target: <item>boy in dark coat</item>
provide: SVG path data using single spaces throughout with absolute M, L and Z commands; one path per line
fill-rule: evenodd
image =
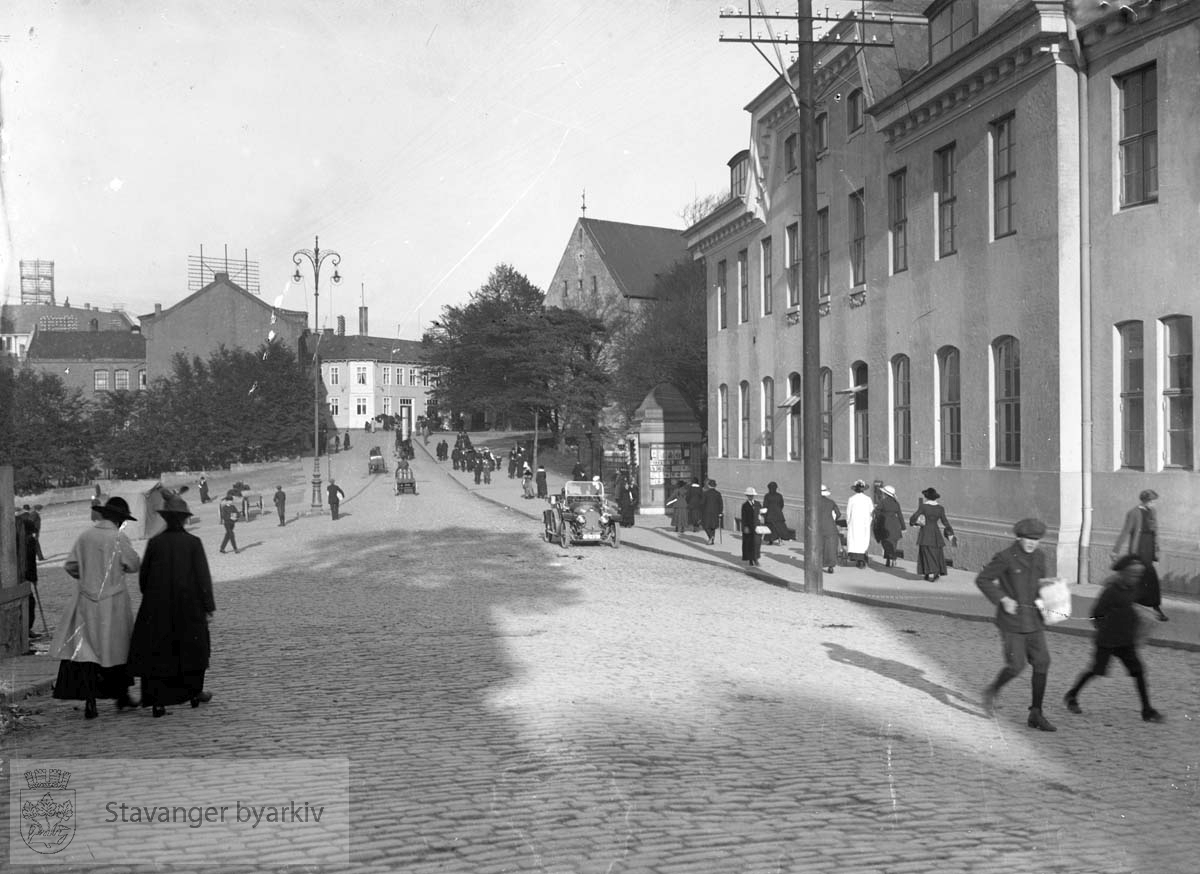
M 1143 667 L 1137 652 L 1138 629 L 1141 620 L 1134 605 L 1138 596 L 1139 586 L 1146 569 L 1145 565 L 1136 555 L 1125 555 L 1112 566 L 1118 574 L 1106 581 L 1105 587 L 1093 607 L 1091 617 L 1096 627 L 1095 651 L 1092 665 L 1079 676 L 1064 698 L 1068 710 L 1073 713 L 1082 713 L 1077 699 L 1079 693 L 1092 677 L 1106 676 L 1108 665 L 1112 657 L 1118 658 L 1125 666 L 1130 676 L 1134 678 L 1141 704 L 1142 720 L 1160 724 L 1166 718 L 1151 706 Z

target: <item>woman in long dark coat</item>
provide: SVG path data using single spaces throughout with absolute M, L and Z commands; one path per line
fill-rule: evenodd
M 1144 567 L 1137 593 L 1137 602 L 1154 610 L 1160 622 L 1168 619 L 1162 611 L 1160 585 L 1155 565 L 1158 555 L 1156 530 L 1157 526 L 1156 515 L 1152 505 L 1159 495 L 1153 490 L 1147 489 L 1139 494 L 1139 505 L 1128 511 L 1121 531 L 1112 551 L 1114 562 L 1128 555 L 1136 556 Z
M 880 489 L 879 498 L 876 508 L 876 536 L 881 545 L 887 567 L 894 567 L 897 556 L 897 547 L 906 527 L 901 508 L 897 499 L 894 487 L 886 485 Z
M 763 500 L 762 505 L 766 511 L 765 518 L 765 525 L 771 529 L 771 533 L 768 537 L 768 544 L 784 540 L 787 532 L 786 519 L 784 513 L 784 497 L 778 491 L 777 482 L 768 482 L 768 491 Z
M 619 510 L 620 522 L 621 527 L 633 527 L 635 522 L 635 514 L 637 502 L 635 491 L 627 475 L 623 473 L 620 477 L 617 487 L 617 502 Z
M 946 538 L 954 538 L 954 532 L 946 516 L 944 508 L 939 504 L 940 495 L 933 487 L 925 489 L 922 493 L 923 500 L 910 519 L 910 524 L 919 526 L 920 530 L 917 539 L 918 554 L 917 561 L 917 571 L 926 581 L 934 582 L 947 572 L 944 553 Z
M 761 505 L 756 499 L 757 493 L 753 487 L 748 487 L 746 491 L 746 501 L 742 504 L 740 513 L 741 525 L 742 560 L 749 562 L 749 566 L 757 566 L 759 562 L 761 546 L 761 536 L 757 533 L 756 529 L 759 524 Z
M 832 499 L 830 490 L 822 483 L 821 494 L 818 505 L 818 528 L 820 540 L 821 563 L 827 573 L 832 574 L 839 555 L 839 537 L 837 521 L 842 515 L 836 503 Z
M 141 705 L 153 707 L 153 715 L 158 718 L 166 714 L 166 706 L 190 702 L 194 708 L 212 698 L 203 688 L 211 652 L 208 621 L 215 610 L 211 577 L 202 541 L 184 529 L 184 522 L 191 514 L 184 499 L 173 493 L 166 498 L 160 513 L 168 527 L 148 542 L 139 573 L 139 582 L 143 598 L 136 619 L 130 644 L 129 671 L 141 679 Z

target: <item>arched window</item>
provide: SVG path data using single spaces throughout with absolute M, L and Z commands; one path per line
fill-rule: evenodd
M 961 401 L 959 367 L 960 357 L 959 350 L 952 346 L 947 346 L 938 351 L 938 367 L 939 424 L 940 462 L 946 465 L 961 465 L 962 451 Z
M 1019 467 L 1021 462 L 1021 402 L 1019 341 L 1012 337 L 1001 337 L 994 342 L 995 427 L 995 465 L 1000 466 Z
M 761 459 L 766 460 L 774 460 L 774 381 L 772 377 L 764 377 L 761 384 Z
M 746 381 L 742 381 L 739 385 L 739 403 L 740 415 L 739 448 L 738 458 L 749 458 L 751 418 L 750 413 L 750 384 Z
M 862 89 L 857 89 L 851 92 L 847 100 L 847 133 L 853 133 L 862 128 L 864 121 L 865 98 Z
M 833 400 L 832 371 L 828 368 L 820 368 L 821 415 L 821 454 L 822 460 L 831 461 L 833 457 Z
M 858 361 L 852 365 L 850 375 L 853 388 L 852 401 L 854 406 L 853 419 L 853 454 L 855 462 L 867 462 L 869 458 L 869 426 L 868 403 L 868 368 L 865 362 Z
M 892 376 L 893 462 L 900 464 L 910 464 L 912 460 L 910 369 L 910 359 L 902 354 L 894 357 L 892 363 Z
M 719 386 L 718 399 L 719 435 L 718 455 L 722 458 L 729 458 L 729 409 L 728 386 L 724 384 Z
M 792 372 L 788 378 L 788 454 L 789 460 L 796 461 L 801 459 L 803 439 L 801 415 L 802 411 L 801 378 L 798 373 Z
M 1120 377 L 1119 396 L 1120 457 L 1119 464 L 1122 468 L 1144 469 L 1145 446 L 1144 438 L 1144 348 L 1143 325 L 1142 321 L 1130 321 L 1117 326 L 1119 346 Z

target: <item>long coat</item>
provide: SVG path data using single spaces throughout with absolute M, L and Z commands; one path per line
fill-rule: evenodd
M 836 503 L 829 496 L 821 495 L 818 502 L 818 529 L 821 545 L 821 563 L 823 567 L 832 567 L 838 562 L 839 544 L 839 538 L 837 521 L 842 515 Z
M 137 616 L 130 645 L 129 669 L 132 674 L 143 677 L 171 678 L 207 670 L 211 651 L 207 615 L 215 611 L 211 576 L 202 542 L 195 536 L 183 530 L 166 530 L 153 537 L 148 543 L 139 574 L 139 583 L 143 598 Z
M 761 536 L 757 534 L 756 528 L 759 523 L 761 505 L 756 501 L 748 498 L 741 506 L 740 514 L 742 531 L 741 548 L 743 561 L 756 561 L 759 557 L 759 550 L 761 542 Z
M 773 538 L 782 540 L 786 532 L 786 518 L 784 514 L 784 496 L 777 491 L 768 491 L 761 502 L 766 511 L 764 522 L 771 529 Z
M 59 619 L 49 653 L 52 658 L 69 661 L 94 663 L 104 667 L 114 667 L 126 664 L 133 621 L 132 605 L 124 574 L 139 570 L 141 562 L 129 540 L 111 520 L 101 519 L 82 533 L 73 546 L 64 565 L 66 572 L 79 581 L 75 591 Z
M 874 505 L 870 497 L 865 492 L 857 492 L 848 498 L 846 511 L 847 525 L 847 553 L 851 555 L 865 555 L 869 549 Z
M 721 526 L 721 518 L 723 514 L 723 497 L 716 488 L 710 487 L 704 490 L 701 510 L 702 520 L 702 526 L 711 533 Z
M 891 544 L 892 550 L 901 539 L 906 526 L 901 508 L 896 498 L 884 492 L 876 508 L 875 534 L 878 541 L 887 548 L 886 544 Z

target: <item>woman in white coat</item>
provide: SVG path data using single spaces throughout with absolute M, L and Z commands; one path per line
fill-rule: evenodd
M 867 551 L 870 544 L 874 506 L 874 502 L 866 493 L 868 486 L 866 482 L 860 479 L 855 482 L 852 488 L 853 492 L 846 505 L 846 516 L 847 522 L 846 539 L 847 559 L 854 562 L 857 568 L 864 568 L 867 562 Z

